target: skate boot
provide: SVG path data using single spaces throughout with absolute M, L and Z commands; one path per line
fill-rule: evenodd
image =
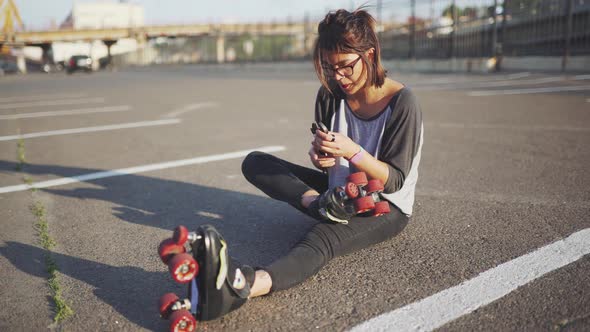
M 162 241 L 158 250 L 162 262 L 168 265 L 170 274 L 177 283 L 188 284 L 188 297 L 180 298 L 172 293 L 167 293 L 160 298 L 159 305 L 160 317 L 170 320 L 170 331 L 179 332 L 193 332 L 197 325 L 197 320 L 212 320 L 238 308 L 246 302 L 250 292 L 250 288 L 254 281 L 255 273 L 253 268 L 243 265 L 229 257 L 226 242 L 213 226 L 205 225 L 198 228 L 196 232 L 189 232 L 187 228 L 183 226 L 176 227 L 173 237 Z
M 351 201 L 346 194 L 344 189 L 341 187 L 335 187 L 324 192 L 318 199 L 319 214 L 326 220 L 340 223 L 347 224 L 349 219 L 355 215 L 355 211 Z
M 390 212 L 389 203 L 381 199 L 379 195 L 384 189 L 383 183 L 379 180 L 375 179 L 368 181 L 365 172 L 357 172 L 348 176 L 346 185 L 342 187 L 337 187 L 330 189 L 322 194 L 318 199 L 318 212 L 324 219 L 339 223 L 347 224 L 350 219 L 357 214 L 361 214 L 372 211 L 371 216 L 380 216 Z
M 197 231 L 197 240 L 191 244 L 192 250 L 200 269 L 199 273 L 191 287 L 191 293 L 198 297 L 195 316 L 199 320 L 213 320 L 242 306 L 250 294 L 250 288 L 254 280 L 255 272 L 252 267 L 243 265 L 229 257 L 227 245 L 220 233 L 212 225 L 203 225 Z

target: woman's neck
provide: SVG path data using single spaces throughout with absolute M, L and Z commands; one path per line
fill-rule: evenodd
M 354 110 L 366 110 L 370 112 L 375 106 L 379 107 L 383 105 L 384 99 L 388 101 L 393 95 L 404 86 L 400 83 L 390 79 L 386 79 L 383 85 L 380 87 L 371 86 L 360 90 L 353 95 L 347 97 L 347 101 Z
M 378 88 L 374 86 L 366 87 L 368 88 L 361 89 L 353 95 L 348 96 L 347 101 L 350 103 L 360 105 L 369 105 L 373 104 L 377 101 L 382 97 L 382 93 L 384 89 L 385 83 L 383 87 Z

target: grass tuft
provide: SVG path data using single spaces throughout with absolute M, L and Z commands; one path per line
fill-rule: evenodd
M 24 167 L 26 163 L 25 154 L 24 140 L 23 139 L 19 139 L 17 143 L 17 160 L 18 162 L 16 166 L 16 170 L 19 171 L 23 170 Z
M 49 227 L 46 216 L 46 210 L 43 204 L 36 200 L 31 206 L 30 210 L 36 219 L 34 226 L 38 236 L 38 242 L 45 250 L 45 261 L 48 274 L 48 285 L 50 289 L 51 297 L 55 306 L 55 314 L 53 319 L 55 323 L 60 323 L 74 314 L 74 312 L 63 299 L 59 276 L 59 269 L 57 264 L 51 255 L 51 251 L 56 245 L 56 241 L 49 235 Z M 16 166 L 16 171 L 22 171 L 26 164 L 24 140 L 19 138 L 17 145 L 17 156 L 18 162 Z M 32 185 L 32 180 L 28 175 L 23 175 L 23 182 L 28 185 Z M 31 188 L 31 192 L 35 192 L 37 188 Z
M 55 247 L 56 243 L 49 234 L 48 224 L 46 219 L 45 212 L 45 208 L 42 203 L 37 201 L 31 207 L 32 214 L 38 219 L 34 226 L 38 234 L 39 239 L 39 243 L 44 249 L 49 250 Z
M 35 228 L 38 233 L 39 240 L 39 244 L 46 250 L 45 259 L 48 275 L 49 273 L 48 284 L 51 291 L 51 297 L 55 305 L 55 311 L 54 322 L 59 323 L 73 315 L 73 310 L 68 305 L 63 298 L 58 274 L 59 270 L 57 264 L 51 255 L 51 249 L 55 247 L 56 243 L 54 239 L 50 237 L 46 216 L 46 212 L 45 208 L 41 202 L 37 201 L 31 206 L 31 211 L 36 218 Z

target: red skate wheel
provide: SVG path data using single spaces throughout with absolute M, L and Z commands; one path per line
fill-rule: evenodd
M 366 173 L 362 172 L 357 172 L 352 174 L 351 174 L 347 177 L 347 181 L 351 182 L 361 187 L 367 184 L 368 182 L 367 178 Z
M 170 260 L 168 264 L 169 270 L 172 277 L 176 282 L 183 283 L 187 283 L 191 281 L 198 273 L 198 265 L 194 258 L 189 254 L 185 253 L 181 253 L 173 256 Z
M 181 225 L 176 227 L 174 231 L 173 238 L 174 242 L 179 245 L 184 245 L 188 239 L 188 233 L 189 235 L 188 229 L 184 226 Z
M 384 186 L 381 180 L 375 179 L 371 179 L 373 180 L 370 180 L 365 188 L 365 189 L 368 195 L 369 194 L 376 192 L 378 193 L 383 192 L 384 188 Z
M 351 182 L 348 182 L 345 187 L 345 192 L 346 194 L 349 199 L 353 199 L 359 196 L 359 189 L 357 185 Z
M 390 210 L 389 202 L 385 201 L 381 201 L 376 203 L 375 202 L 374 216 L 380 216 L 388 213 L 392 210 Z
M 179 299 L 177 295 L 173 293 L 165 293 L 159 300 L 159 308 L 160 316 L 165 319 L 167 319 L 171 311 L 171 306 Z
M 176 244 L 173 239 L 164 239 L 160 244 L 158 250 L 159 255 L 164 264 L 167 264 L 171 258 L 173 256 L 176 254 L 185 253 L 186 251 L 185 247 L 181 245 Z
M 354 205 L 355 209 L 358 214 L 366 212 L 371 210 L 375 208 L 375 202 L 374 202 L 372 197 L 370 196 L 364 196 L 366 197 L 361 197 L 357 199 L 354 201 Z
M 170 332 L 191 332 L 195 331 L 196 327 L 196 320 L 188 310 L 179 310 L 173 312 L 170 316 Z

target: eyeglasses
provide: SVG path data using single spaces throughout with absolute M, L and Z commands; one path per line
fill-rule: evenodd
M 345 77 L 349 77 L 353 75 L 354 73 L 354 67 L 357 63 L 357 62 L 363 57 L 359 55 L 359 57 L 348 64 L 348 65 L 340 67 L 336 69 L 330 66 L 323 66 L 323 69 L 327 76 L 332 77 L 336 72 L 340 75 Z

